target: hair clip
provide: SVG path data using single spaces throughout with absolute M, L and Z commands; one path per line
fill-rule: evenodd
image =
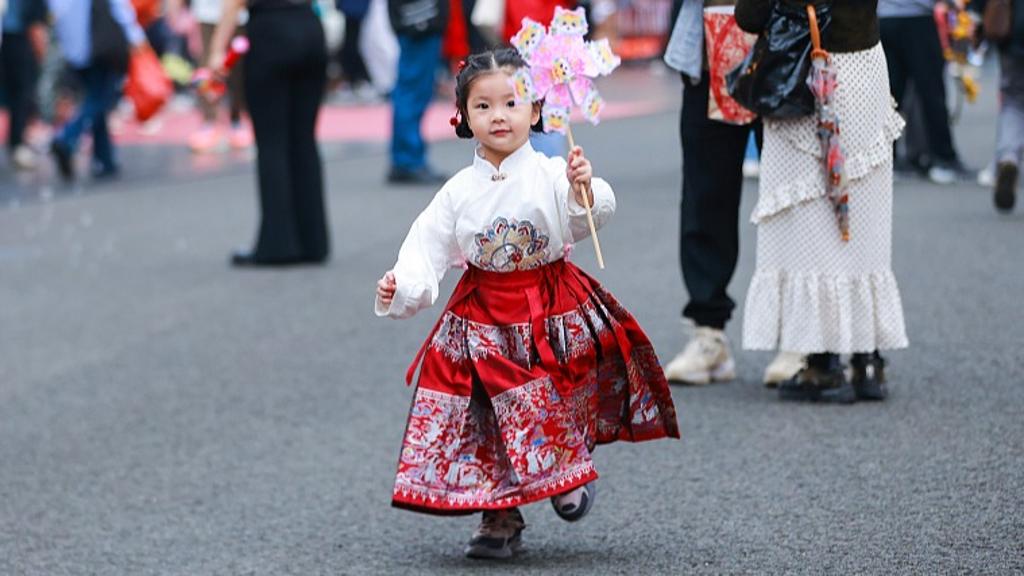
M 466 66 L 467 65 L 467 61 L 465 59 L 461 59 L 458 64 L 458 73 L 461 73 Z
M 457 127 L 460 123 L 460 117 L 459 119 L 460 112 L 457 107 L 455 113 L 455 114 L 452 115 L 450 119 L 450 123 L 453 127 Z

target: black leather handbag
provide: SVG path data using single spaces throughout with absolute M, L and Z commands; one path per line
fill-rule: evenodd
M 772 6 L 768 22 L 744 60 L 738 67 L 726 75 L 727 87 L 730 94 L 739 104 L 765 118 L 791 118 L 812 115 L 815 110 L 814 97 L 806 83 L 811 63 L 812 42 L 809 17 L 805 6 L 794 6 L 775 0 Z M 814 4 L 819 31 L 824 36 L 831 22 L 831 9 L 829 4 Z

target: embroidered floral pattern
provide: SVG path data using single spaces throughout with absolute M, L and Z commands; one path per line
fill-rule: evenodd
M 494 409 L 473 399 L 422 389 L 417 390 L 402 450 L 394 492 L 394 501 L 408 505 L 460 509 L 507 508 L 559 493 L 596 477 L 589 453 L 575 429 L 573 417 L 564 410 L 549 378 L 543 378 L 494 397 Z
M 399 465 L 398 484 L 417 487 L 428 490 L 442 490 L 446 488 L 450 462 L 459 448 L 458 438 L 462 429 L 470 399 L 418 388 L 410 413 L 409 424 L 405 437 Z
M 641 438 L 660 433 L 667 427 L 676 427 L 676 415 L 672 404 L 656 394 L 655 389 L 645 383 L 651 382 L 651 375 L 662 371 L 653 347 L 649 346 L 641 346 L 633 349 L 627 373 L 631 382 L 644 384 L 631 386 L 629 402 L 630 425 L 632 436 Z
M 609 331 L 609 327 L 593 302 L 587 302 L 577 309 L 564 314 L 550 317 L 547 321 L 547 328 L 549 340 L 558 362 L 563 364 L 591 353 L 595 347 L 595 337 L 600 338 L 603 333 Z
M 502 356 L 514 362 L 525 369 L 529 369 L 531 365 L 531 350 L 532 330 L 530 324 L 517 324 L 506 326 L 494 326 L 470 321 L 466 321 L 466 337 L 470 358 L 474 361 L 479 361 L 493 355 Z
M 585 446 L 585 436 L 576 428 L 576 421 L 556 391 L 550 377 L 545 377 L 514 388 L 492 398 L 494 411 L 502 431 L 506 449 L 516 483 L 521 485 L 529 492 L 536 492 L 549 486 L 553 476 L 555 480 L 567 470 L 580 470 L 590 466 L 590 455 Z
M 466 320 L 448 312 L 443 317 L 439 326 L 431 339 L 430 348 L 436 350 L 453 363 L 460 363 L 465 360 L 468 354 L 466 348 Z
M 480 268 L 491 271 L 506 272 L 536 268 L 548 262 L 548 236 L 541 234 L 529 220 L 507 219 L 499 216 L 485 233 L 476 234 L 475 239 L 477 250 L 473 264 Z
M 468 321 L 448 311 L 443 318 L 431 341 L 430 347 L 439 352 L 452 363 L 459 364 L 468 359 L 477 362 L 492 356 L 501 356 L 511 360 L 527 370 L 533 365 L 531 349 L 532 330 L 529 324 L 516 324 L 505 326 L 498 326 Z

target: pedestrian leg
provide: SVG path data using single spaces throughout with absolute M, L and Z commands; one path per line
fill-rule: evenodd
M 120 75 L 108 69 L 101 67 L 97 67 L 95 73 L 95 97 L 99 103 L 92 109 L 93 113 L 90 121 L 93 137 L 94 176 L 110 176 L 116 174 L 119 168 L 117 164 L 114 148 L 108 129 L 107 116 L 117 100 Z
M 279 52 L 294 50 L 293 46 L 279 45 L 258 38 L 265 33 L 272 40 L 275 36 L 272 30 L 277 24 L 272 18 L 260 14 L 252 17 L 249 22 L 250 35 L 253 39 L 250 51 L 245 60 L 246 95 L 257 144 L 257 170 L 261 216 L 258 235 L 251 258 L 265 263 L 295 261 L 302 256 L 302 249 L 295 226 L 295 221 L 288 135 L 290 131 L 290 115 L 286 112 L 291 108 L 289 78 L 284 72 L 288 60 Z
M 929 16 L 923 17 L 907 18 L 904 43 L 906 41 L 908 74 L 912 80 L 924 120 L 932 157 L 934 161 L 956 166 L 959 162 L 952 140 L 949 111 L 946 102 L 946 90 L 944 78 L 945 61 L 934 20 Z
M 316 263 L 327 259 L 330 250 L 328 224 L 326 219 L 321 160 L 316 140 L 315 129 L 320 106 L 326 85 L 326 53 L 307 58 L 304 66 L 292 77 L 289 113 L 290 119 L 288 139 L 289 145 L 291 187 L 293 191 L 296 222 L 295 227 L 302 250 L 302 258 Z
M 421 123 L 423 115 L 433 96 L 434 74 L 440 54 L 441 37 L 436 34 L 418 39 L 407 35 L 398 35 L 400 50 L 398 79 L 392 96 L 393 114 L 391 153 L 392 168 L 412 172 L 426 168 L 426 149 L 421 132 Z
M 735 270 L 739 248 L 738 222 L 742 183 L 742 164 L 751 126 L 736 126 L 707 119 L 708 79 L 706 74 L 699 85 L 687 85 L 684 91 L 680 127 L 683 152 L 683 182 L 680 215 L 680 264 L 690 300 L 682 313 L 698 325 L 723 329 L 736 305 L 727 293 L 727 288 Z

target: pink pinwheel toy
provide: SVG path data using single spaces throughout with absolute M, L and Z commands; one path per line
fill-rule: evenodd
M 594 85 L 593 78 L 611 73 L 620 63 L 620 58 L 613 53 L 607 40 L 584 41 L 588 26 L 582 7 L 572 11 L 557 7 L 549 27 L 527 18 L 523 18 L 521 30 L 510 40 L 530 67 L 519 69 L 513 78 L 516 97 L 521 100 L 533 102 L 543 100 L 542 116 L 545 131 L 567 134 L 571 148 L 575 146 L 570 124 L 571 109 L 578 106 L 584 118 L 596 126 L 605 103 Z M 587 215 L 599 267 L 604 268 L 602 253 L 588 204 Z

